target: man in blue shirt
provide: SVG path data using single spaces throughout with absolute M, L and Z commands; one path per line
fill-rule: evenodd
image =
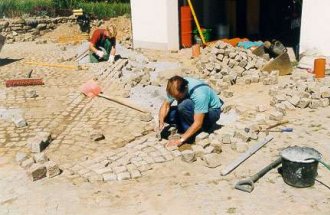
M 197 79 L 175 76 L 169 79 L 166 90 L 168 97 L 163 103 L 159 112 L 159 129 L 163 130 L 165 122 L 170 124 L 174 124 L 177 126 L 179 133 L 182 133 L 180 140 L 171 140 L 168 144 L 168 146 L 179 146 L 197 134 L 201 129 L 206 130 L 212 128 L 220 117 L 221 109 L 223 102 L 217 95 L 215 91 L 208 85 L 202 81 Z M 170 106 L 176 100 L 177 102 L 177 106 Z

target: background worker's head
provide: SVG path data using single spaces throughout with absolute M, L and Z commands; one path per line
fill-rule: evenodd
M 110 38 L 116 38 L 117 34 L 117 30 L 115 25 L 108 25 L 106 28 L 106 36 Z
M 186 97 L 188 90 L 188 81 L 183 78 L 179 76 L 172 76 L 168 81 L 167 87 L 166 90 L 168 94 L 178 101 L 182 100 Z

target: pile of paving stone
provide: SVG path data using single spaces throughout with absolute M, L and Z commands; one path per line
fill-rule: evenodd
M 29 144 L 32 152 L 32 156 L 26 155 L 28 154 L 19 151 L 16 155 L 16 161 L 22 168 L 26 170 L 28 175 L 31 179 L 33 181 L 39 180 L 46 177 L 52 178 L 60 174 L 61 172 L 56 162 L 50 161 L 43 151 L 50 143 L 52 139 L 50 133 L 46 132 L 39 132 L 34 138 L 30 139 Z
M 231 85 L 238 84 L 246 84 L 262 82 L 265 84 L 277 84 L 278 71 L 271 75 L 267 72 L 262 72 L 261 69 L 267 62 L 266 60 L 257 56 L 253 54 L 251 50 L 247 50 L 243 48 L 234 47 L 229 44 L 225 43 L 219 40 L 213 47 L 208 47 L 203 50 L 201 56 L 196 59 L 197 68 L 199 73 L 201 73 L 201 76 L 210 80 L 211 84 L 213 83 L 215 88 L 219 91 L 226 89 Z
M 315 109 L 329 106 L 330 93 L 330 89 L 329 85 L 330 81 L 328 79 L 318 80 L 313 77 L 313 75 L 303 71 L 295 71 L 289 81 L 280 84 L 271 88 L 269 94 L 272 96 L 271 105 L 275 106 L 278 111 L 284 113 L 288 110 L 293 110 L 296 108 L 308 108 Z
M 44 34 L 44 32 L 50 31 L 56 28 L 58 24 L 65 23 L 72 23 L 76 22 L 76 18 L 72 16 L 70 17 L 58 17 L 54 18 L 44 17 L 34 17 L 14 19 L 4 19 L 0 20 L 0 34 L 6 37 L 6 43 L 10 44 L 11 43 L 16 42 L 33 41 L 39 36 Z

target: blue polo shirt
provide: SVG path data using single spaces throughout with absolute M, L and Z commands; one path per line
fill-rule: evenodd
M 194 113 L 208 113 L 210 108 L 216 109 L 214 108 L 220 108 L 224 104 L 223 103 L 213 89 L 207 85 L 198 86 L 197 88 L 193 88 L 198 85 L 205 84 L 205 82 L 193 78 L 185 77 L 183 78 L 188 81 L 188 94 L 189 98 L 193 101 L 194 105 Z M 168 94 L 167 102 L 172 103 L 175 99 L 169 95 Z

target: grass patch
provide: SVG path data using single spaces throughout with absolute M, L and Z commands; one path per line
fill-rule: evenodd
M 53 10 L 52 5 L 52 1 L 50 0 L 0 0 L 0 15 L 1 19 L 4 16 L 9 17 L 13 17 L 20 16 L 24 14 L 39 15 L 52 15 L 47 13 L 49 13 Z
M 94 3 L 86 3 L 82 2 L 77 4 L 77 8 L 81 8 L 85 11 L 84 12 L 94 15 L 99 18 L 109 18 L 124 15 L 130 14 L 130 4 L 128 3 L 108 3 L 104 2 Z
M 0 0 L 0 17 L 6 16 L 7 17 L 14 17 L 21 16 L 24 14 L 34 15 L 41 16 L 41 15 L 56 16 L 56 10 L 59 9 L 69 9 L 67 10 L 82 8 L 85 12 L 93 15 L 99 18 L 109 18 L 124 15 L 130 14 L 130 3 L 116 2 L 111 3 L 103 2 L 88 2 L 76 0 L 20 0 Z

